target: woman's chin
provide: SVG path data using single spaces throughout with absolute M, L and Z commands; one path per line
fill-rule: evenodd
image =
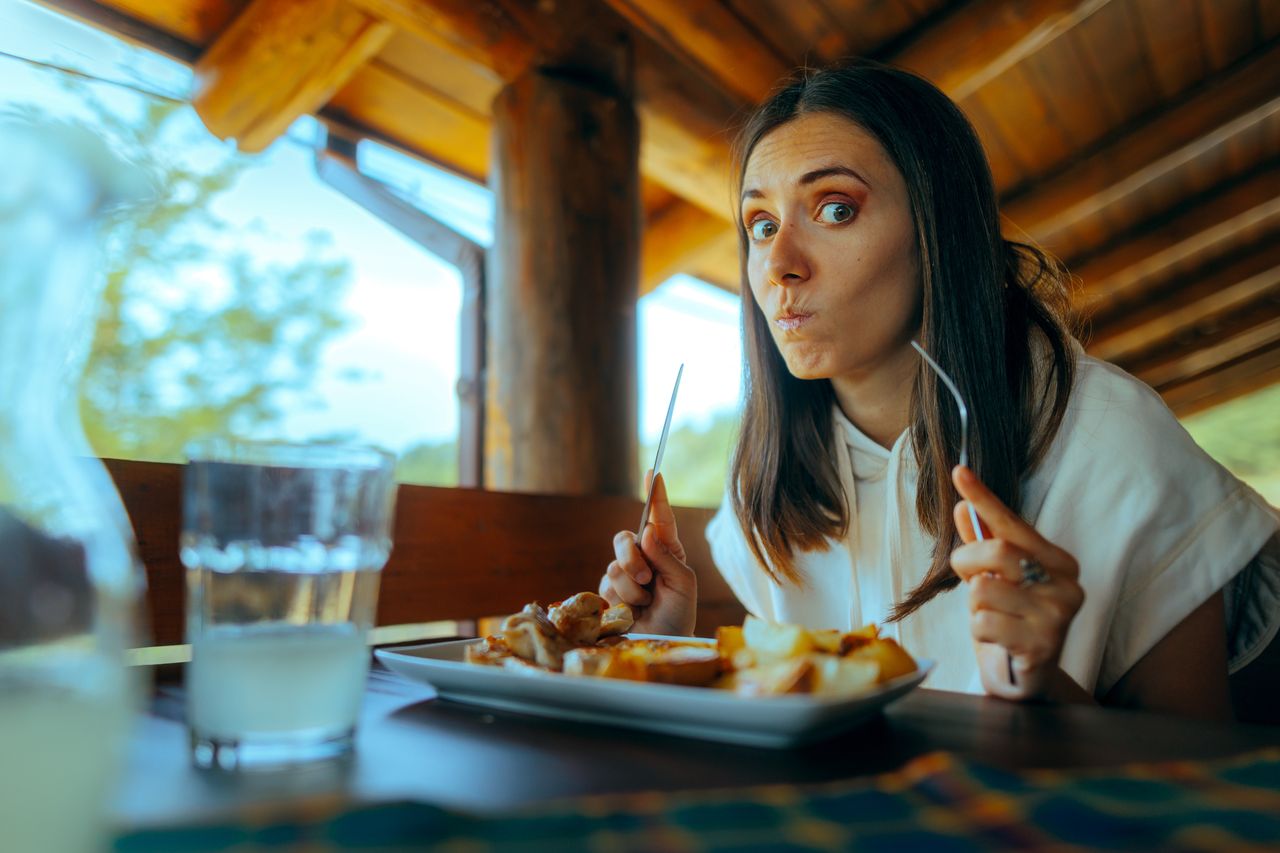
M 829 379 L 832 375 L 824 362 L 817 360 L 795 359 L 785 359 L 789 371 L 794 378 L 805 380 Z

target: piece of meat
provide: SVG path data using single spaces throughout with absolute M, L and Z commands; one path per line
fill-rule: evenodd
M 600 619 L 601 625 L 599 636 L 603 638 L 623 634 L 630 630 L 634 623 L 634 615 L 629 605 L 625 603 L 620 603 L 605 610 Z
M 526 606 L 521 612 L 505 618 L 501 626 L 501 635 L 507 645 L 519 658 L 556 671 L 562 668 L 563 653 L 572 645 L 560 633 L 543 608 L 535 602 Z
M 501 636 L 490 636 L 478 643 L 467 647 L 465 651 L 465 660 L 470 663 L 501 666 L 504 661 L 513 657 L 513 652 Z
M 561 635 L 573 645 L 578 646 L 595 644 L 601 633 L 601 617 L 608 605 L 602 597 L 592 592 L 580 592 L 551 607 L 548 616 Z

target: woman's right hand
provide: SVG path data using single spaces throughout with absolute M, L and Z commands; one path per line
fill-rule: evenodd
M 610 604 L 625 603 L 632 607 L 637 619 L 632 630 L 639 633 L 692 636 L 696 619 L 697 586 L 696 575 L 686 562 L 686 553 L 678 537 L 675 516 L 668 499 L 663 478 L 659 473 L 653 489 L 649 520 L 638 542 L 636 534 L 630 531 L 620 531 L 614 537 L 615 560 L 611 562 L 599 585 L 599 592 Z

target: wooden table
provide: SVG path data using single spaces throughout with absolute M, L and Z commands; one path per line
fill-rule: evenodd
M 691 790 L 761 784 L 803 784 L 855 777 L 893 769 L 915 756 L 938 749 L 1004 767 L 1099 767 L 1134 761 L 1217 758 L 1280 744 L 1280 728 L 1206 723 L 1102 708 L 1019 705 L 995 699 L 919 689 L 890 707 L 883 717 L 845 735 L 800 749 L 774 750 L 740 747 L 496 712 L 435 700 L 431 690 L 375 668 L 369 679 L 355 754 L 349 760 L 275 772 L 233 773 L 195 770 L 190 766 L 180 690 L 164 689 L 140 721 L 131 741 L 127 769 L 114 802 L 115 823 L 123 829 L 156 824 L 193 821 L 251 806 L 269 808 L 314 795 L 336 795 L 356 801 L 410 799 L 476 812 L 506 809 L 589 793 Z

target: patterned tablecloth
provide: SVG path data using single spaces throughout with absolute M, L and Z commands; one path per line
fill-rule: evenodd
M 866 779 L 811 786 L 773 786 L 671 794 L 659 793 L 583 798 L 483 818 L 410 801 L 353 806 L 332 801 L 301 803 L 293 811 L 240 815 L 234 822 L 138 831 L 116 838 L 115 853 L 212 853 L 216 851 L 360 851 L 364 853 L 434 849 L 472 853 L 491 850 L 534 851 L 808 851 L 819 850 L 896 851 L 1099 850 L 1280 850 L 1280 748 L 1223 761 L 1149 764 L 1099 771 L 1003 771 L 937 753 L 918 758 L 896 772 Z

